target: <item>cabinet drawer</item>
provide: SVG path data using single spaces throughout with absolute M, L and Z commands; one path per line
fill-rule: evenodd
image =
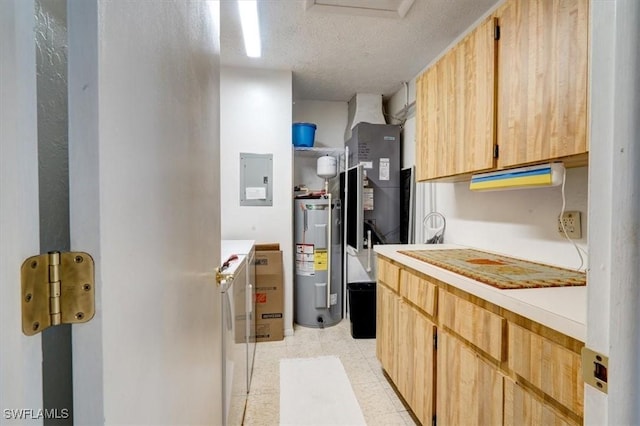
M 510 379 L 505 377 L 504 384 L 504 426 L 529 426 L 544 425 L 567 426 L 577 426 L 578 423 L 555 410 L 554 408 Z
M 439 295 L 439 319 L 442 324 L 455 332 L 494 358 L 499 361 L 503 361 L 503 333 L 506 321 L 505 319 L 474 304 L 442 290 Z
M 400 294 L 409 301 L 417 306 L 428 314 L 434 316 L 436 312 L 436 290 L 437 286 L 433 283 L 421 278 L 414 274 L 403 269 L 400 273 Z
M 400 268 L 385 260 L 379 257 L 377 259 L 377 274 L 378 280 L 382 282 L 396 292 L 398 292 L 400 272 Z
M 508 327 L 509 339 L 509 346 L 508 365 L 510 369 L 554 399 L 562 404 L 581 417 L 583 416 L 583 386 L 581 374 L 581 362 L 580 355 L 552 341 L 514 324 L 509 323 Z

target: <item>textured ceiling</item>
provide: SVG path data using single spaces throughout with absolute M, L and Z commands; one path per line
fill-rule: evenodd
M 258 0 L 262 42 L 262 57 L 256 59 L 245 56 L 236 0 L 221 0 L 221 63 L 225 66 L 250 67 L 293 71 L 293 94 L 295 100 L 320 100 L 347 101 L 356 93 L 377 93 L 388 96 L 400 89 L 402 82 L 411 80 L 445 48 L 472 24 L 501 0 L 415 0 L 404 19 L 376 17 L 314 11 L 314 6 L 307 10 L 305 0 Z

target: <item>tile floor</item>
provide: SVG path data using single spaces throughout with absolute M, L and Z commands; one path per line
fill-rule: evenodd
M 413 426 L 419 424 L 411 415 L 384 375 L 380 364 L 375 355 L 375 339 L 353 339 L 350 333 L 350 321 L 344 318 L 338 325 L 321 329 L 308 328 L 295 325 L 294 336 L 288 336 L 281 342 L 262 342 L 257 345 L 252 383 L 245 411 L 244 426 L 279 425 L 279 367 L 280 359 L 335 355 L 339 357 L 348 375 L 368 426 L 381 425 L 387 426 L 396 425 L 403 426 L 408 425 Z

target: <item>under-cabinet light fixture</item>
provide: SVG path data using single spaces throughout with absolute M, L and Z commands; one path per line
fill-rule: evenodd
M 257 0 L 238 0 L 238 5 L 246 52 L 248 57 L 257 58 L 261 57 L 261 44 L 257 5 Z
M 564 167 L 563 163 L 551 163 L 541 165 L 531 166 L 473 175 L 470 184 L 470 190 L 479 191 L 488 191 L 529 188 L 557 186 L 562 183 L 564 176 Z

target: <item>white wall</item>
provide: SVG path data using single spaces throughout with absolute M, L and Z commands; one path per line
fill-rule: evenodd
M 385 110 L 390 111 L 386 117 L 388 123 L 393 124 L 400 124 L 404 127 L 401 134 L 402 150 L 401 168 L 412 167 L 415 163 L 415 78 L 410 81 L 387 101 Z
M 309 122 L 317 125 L 314 147 L 344 148 L 344 133 L 347 123 L 347 102 L 323 101 L 295 101 L 293 107 L 293 122 Z M 322 189 L 325 181 L 316 175 L 317 157 L 298 152 L 294 156 L 294 185 L 306 184 L 309 189 Z M 330 181 L 330 186 L 339 187 L 339 178 Z
M 0 4 L 0 83 L 2 94 L 0 98 L 0 408 L 5 409 L 43 408 L 41 339 L 39 335 L 28 337 L 22 334 L 20 282 L 20 266 L 25 259 L 39 253 L 37 129 L 36 86 L 36 54 L 34 38 L 34 2 L 21 0 L 2 0 Z M 3 411 L 1 423 L 6 424 L 25 424 L 28 420 L 6 419 Z
M 215 285 L 213 270 L 220 256 L 219 131 L 219 2 L 157 2 L 86 0 L 68 2 L 69 66 L 69 147 L 71 248 L 89 251 L 96 261 L 96 315 L 89 323 L 73 325 L 75 424 L 221 424 L 221 296 Z
M 489 192 L 473 192 L 468 189 L 468 182 L 461 183 L 439 183 L 434 185 L 436 209 L 446 217 L 447 223 L 445 242 L 466 245 L 542 262 L 578 269 L 580 265 L 579 255 L 573 245 L 557 232 L 557 217 L 561 210 L 562 202 L 561 187 Z M 566 202 L 566 210 L 578 210 L 582 212 L 582 239 L 575 241 L 586 250 L 588 216 L 587 209 L 587 168 L 567 169 L 567 180 L 565 188 Z
M 291 138 L 292 112 L 292 73 L 288 71 L 278 71 L 222 67 L 221 72 L 221 157 L 222 239 L 249 239 L 261 243 L 278 242 L 283 253 L 285 292 L 285 310 L 284 314 L 285 332 L 291 334 L 293 325 L 293 224 L 292 210 L 293 183 L 292 176 L 293 158 Z M 240 206 L 240 153 L 273 154 L 273 205 L 269 207 Z
M 609 357 L 608 395 L 589 386 L 585 386 L 585 424 L 640 424 L 640 406 L 637 401 L 640 388 L 640 371 L 638 364 L 640 353 L 640 313 L 638 309 L 640 270 L 640 146 L 640 74 L 639 70 L 640 58 L 637 41 L 640 37 L 640 4 L 635 0 L 592 0 L 591 47 L 591 141 L 589 181 L 591 220 L 589 242 L 592 267 L 589 272 L 587 346 Z

